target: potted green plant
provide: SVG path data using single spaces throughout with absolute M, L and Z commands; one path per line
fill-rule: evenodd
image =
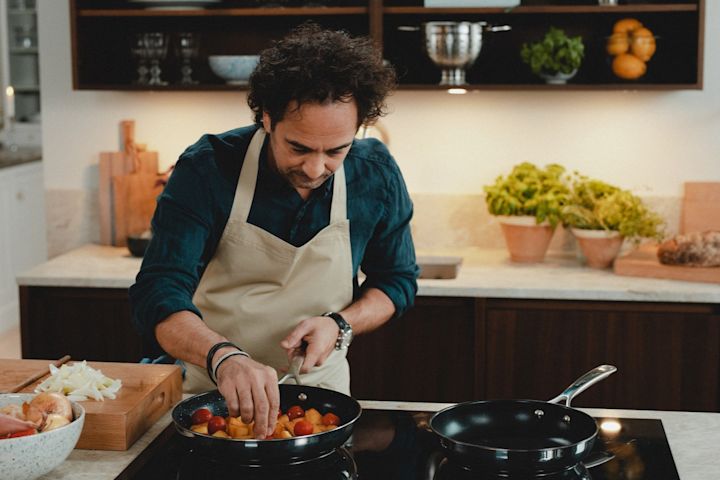
M 571 180 L 571 194 L 569 202 L 562 209 L 562 223 L 570 229 L 577 239 L 589 267 L 605 268 L 611 265 L 619 252 L 624 240 L 628 239 L 636 243 L 643 238 L 661 239 L 663 235 L 663 219 L 647 207 L 640 198 L 628 191 L 599 180 L 589 178 L 576 172 Z
M 521 57 L 524 62 L 529 65 L 533 73 L 543 78 L 548 84 L 564 84 L 575 75 L 582 62 L 584 55 L 584 46 L 581 36 L 568 37 L 563 30 L 551 26 L 542 40 L 530 43 L 523 43 L 521 51 Z
M 487 205 L 489 213 L 498 217 L 512 261 L 520 262 L 538 262 L 543 260 L 556 226 L 561 221 L 562 209 L 569 197 L 569 189 L 563 179 L 565 168 L 553 163 L 541 169 L 528 161 L 515 166 L 507 176 L 499 176 L 493 184 L 484 187 Z

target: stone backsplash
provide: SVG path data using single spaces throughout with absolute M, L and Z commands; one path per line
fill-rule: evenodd
M 487 210 L 483 195 L 419 194 L 411 194 L 414 204 L 414 217 L 411 224 L 416 247 L 421 250 L 428 250 L 459 247 L 504 248 L 505 244 L 498 222 Z M 88 243 L 97 243 L 99 239 L 99 213 L 97 203 L 97 191 L 48 189 L 46 193 L 48 240 L 48 253 L 50 258 Z M 677 233 L 679 223 L 681 199 L 677 197 L 643 197 L 647 204 L 666 219 L 668 235 Z M 575 239 L 560 226 L 554 236 L 549 251 L 572 252 L 575 248 Z
M 413 194 L 414 216 L 411 225 L 416 248 L 423 250 L 443 249 L 449 247 L 459 247 L 504 248 L 505 244 L 499 224 L 495 218 L 487 212 L 484 195 L 417 194 Z M 642 197 L 646 204 L 666 220 L 666 233 L 670 235 L 677 234 L 680 216 L 681 197 Z M 569 232 L 559 227 L 554 236 L 549 251 L 570 253 L 575 250 L 575 240 Z

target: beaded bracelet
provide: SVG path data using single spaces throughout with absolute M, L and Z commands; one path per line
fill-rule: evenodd
M 211 378 L 213 382 L 217 385 L 217 372 L 222 363 L 229 358 L 233 356 L 237 356 L 239 355 L 244 356 L 250 358 L 249 354 L 241 350 L 236 350 L 238 351 L 229 352 L 223 355 L 218 361 L 212 370 L 212 374 Z
M 216 344 L 211 347 L 208 352 L 206 359 L 206 370 L 211 380 L 213 379 L 212 373 L 213 371 L 212 364 L 212 360 L 216 352 L 220 349 L 224 347 L 233 347 L 240 351 L 241 349 L 231 342 L 227 341 L 223 341 Z

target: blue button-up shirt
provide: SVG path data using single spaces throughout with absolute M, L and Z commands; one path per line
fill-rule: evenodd
M 214 254 L 230 214 L 240 172 L 250 140 L 257 127 L 250 126 L 215 135 L 205 135 L 181 155 L 166 187 L 160 196 L 152 222 L 153 236 L 135 283 L 130 289 L 134 326 L 144 336 L 149 353 L 160 351 L 154 335 L 155 325 L 173 313 L 186 310 L 203 315 L 191 301 L 202 274 Z M 354 297 L 358 298 L 364 288 L 379 288 L 393 301 L 397 317 L 412 305 L 417 288 L 418 269 L 409 224 L 414 209 L 398 166 L 383 144 L 373 139 L 355 140 L 344 162 L 347 187 L 347 213 L 349 218 L 353 268 Z M 256 189 L 247 221 L 296 246 L 302 246 L 329 224 L 334 176 L 312 192 L 308 200 L 303 200 L 294 188 L 267 165 L 267 141 L 261 153 Z M 366 278 L 361 287 L 358 283 L 357 275 L 360 267 Z

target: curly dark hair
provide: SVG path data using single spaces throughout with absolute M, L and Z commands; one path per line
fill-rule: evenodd
M 383 63 L 382 57 L 368 37 L 351 37 L 347 32 L 326 30 L 314 23 L 309 22 L 296 27 L 290 34 L 261 53 L 259 63 L 249 79 L 248 104 L 253 111 L 255 123 L 261 126 L 263 112 L 267 112 L 273 127 L 284 118 L 289 104 L 295 100 L 299 106 L 308 103 L 319 103 L 355 100 L 358 108 L 358 127 L 363 124 L 371 124 L 386 112 L 385 98 L 396 85 L 396 76 L 393 68 Z

